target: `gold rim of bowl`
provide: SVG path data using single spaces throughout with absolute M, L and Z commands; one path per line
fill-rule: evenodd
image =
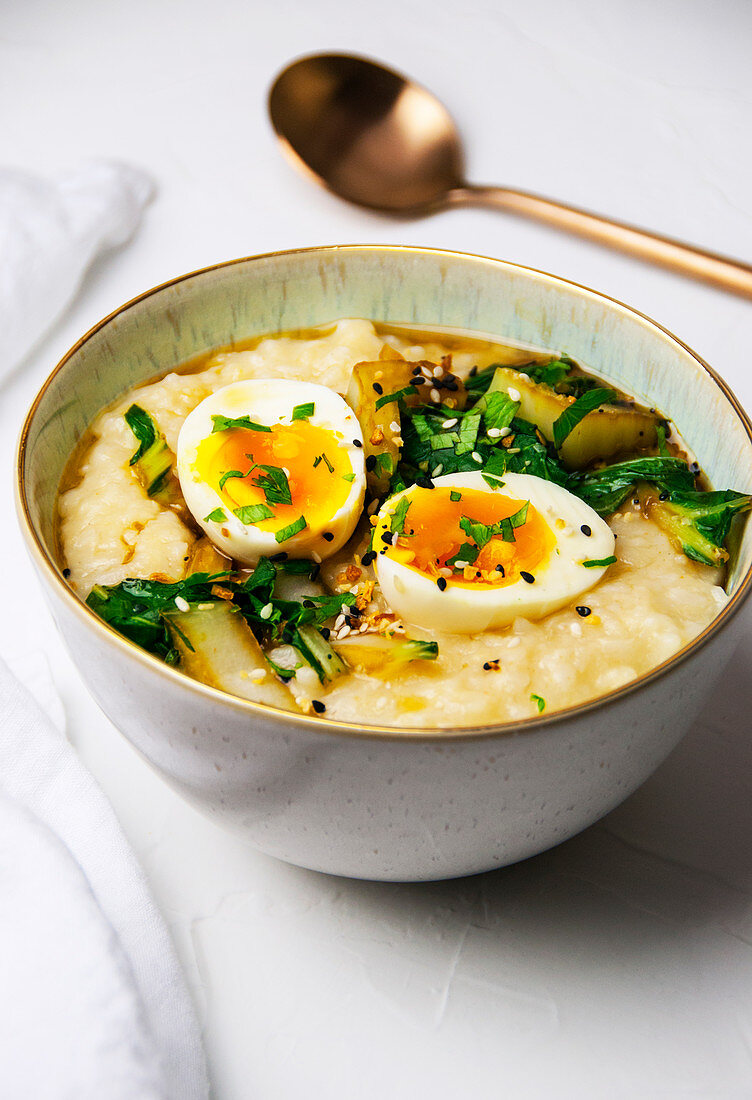
M 158 285 L 125 302 L 86 332 L 64 355 L 39 390 L 23 423 L 17 454 L 16 500 L 25 538 L 44 573 L 72 611 L 101 638 L 185 690 L 252 716 L 279 718 L 304 727 L 307 731 L 369 739 L 436 741 L 440 744 L 456 741 L 487 739 L 539 731 L 603 708 L 641 690 L 700 650 L 735 616 L 752 589 L 752 566 L 748 569 L 730 600 L 713 621 L 691 642 L 645 674 L 616 689 L 587 702 L 513 722 L 456 727 L 407 727 L 357 724 L 321 716 L 306 715 L 241 698 L 205 684 L 168 665 L 118 633 L 97 616 L 68 586 L 57 564 L 47 552 L 31 521 L 25 485 L 26 451 L 31 424 L 48 387 L 70 359 L 94 335 L 126 310 L 167 288 L 220 269 L 254 261 L 302 254 L 356 252 L 412 253 L 436 256 L 469 258 L 485 264 L 523 272 L 551 285 L 573 288 L 601 300 L 641 322 L 646 327 L 662 333 L 690 355 L 718 386 L 743 424 L 752 444 L 752 423 L 729 386 L 696 352 L 663 326 L 646 315 L 612 297 L 578 283 L 529 267 L 472 253 L 415 246 L 350 244 L 321 246 L 269 252 L 217 263 L 179 276 Z

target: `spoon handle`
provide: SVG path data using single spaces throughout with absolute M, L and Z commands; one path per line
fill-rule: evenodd
M 593 240 L 605 246 L 617 249 L 747 298 L 752 298 L 752 266 L 730 258 L 686 244 L 670 238 L 530 193 L 498 187 L 467 185 L 449 192 L 449 205 L 478 205 L 492 207 L 548 223 L 559 229 Z

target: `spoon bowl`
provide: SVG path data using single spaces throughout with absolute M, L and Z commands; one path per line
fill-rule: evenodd
M 394 214 L 427 213 L 446 204 L 448 194 L 463 186 L 463 156 L 459 136 L 449 113 L 429 91 L 385 67 L 357 56 L 330 54 L 303 58 L 288 66 L 276 80 L 269 95 L 269 111 L 275 131 L 298 164 L 306 169 L 332 192 L 360 206 Z
M 485 205 L 538 220 L 748 298 L 752 298 L 752 266 L 709 251 L 534 194 L 509 188 L 472 185 L 464 179 L 462 145 L 455 123 L 441 102 L 424 87 L 373 61 L 348 54 L 314 54 L 296 60 L 277 77 L 269 94 L 269 110 L 273 128 L 295 163 L 333 193 L 357 205 L 393 216 L 420 216 L 458 205 Z

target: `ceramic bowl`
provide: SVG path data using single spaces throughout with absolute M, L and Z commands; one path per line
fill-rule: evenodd
M 697 640 L 641 679 L 583 706 L 522 722 L 478 728 L 410 730 L 349 724 L 282 712 L 247 702 L 199 684 L 144 652 L 108 628 L 66 587 L 56 562 L 53 518 L 58 479 L 76 441 L 98 411 L 124 391 L 207 350 L 269 332 L 305 328 L 350 315 L 416 326 L 452 326 L 567 352 L 630 393 L 670 415 L 715 485 L 752 492 L 752 428 L 730 391 L 696 355 L 660 326 L 611 299 L 549 275 L 490 259 L 422 249 L 346 246 L 267 255 L 227 263 L 174 280 L 132 301 L 93 328 L 62 360 L 35 400 L 23 429 L 17 466 L 20 520 L 57 624 L 90 690 L 106 714 L 165 780 L 199 808 L 272 855 L 306 867 L 354 877 L 389 880 L 429 880 L 480 872 L 531 856 L 577 833 L 618 804 L 642 782 L 676 744 L 724 668 L 742 628 L 741 610 L 752 587 L 752 527 L 748 524 L 730 579 L 731 601 Z

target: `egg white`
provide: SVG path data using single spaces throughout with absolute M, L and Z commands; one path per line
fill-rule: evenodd
M 611 557 L 616 539 L 607 524 L 592 508 L 557 484 L 531 475 L 505 473 L 501 489 L 491 489 L 479 472 L 445 475 L 432 479 L 437 487 L 479 490 L 488 493 L 498 492 L 520 500 L 529 500 L 547 522 L 556 541 L 549 560 L 535 567 L 532 585 L 522 579 L 503 586 L 481 585 L 472 588 L 449 584 L 442 592 L 433 579 L 393 559 L 388 546 L 376 556 L 374 566 L 385 600 L 394 612 L 407 623 L 427 629 L 469 634 L 509 625 L 518 617 L 538 619 L 567 604 L 599 582 L 609 567 L 583 567 L 582 561 Z M 378 524 L 387 523 L 401 497 L 409 497 L 415 486 L 386 500 L 379 513 Z M 583 524 L 591 530 L 589 537 L 581 530 Z
M 361 514 L 366 485 L 361 428 L 354 414 L 343 398 L 327 387 L 313 383 L 275 378 L 244 380 L 229 384 L 203 400 L 187 417 L 180 431 L 177 446 L 177 473 L 186 503 L 196 521 L 215 545 L 227 555 L 245 563 L 254 564 L 263 556 L 271 556 L 284 550 L 289 556 L 322 560 L 339 550 L 351 535 Z M 291 423 L 293 407 L 314 402 L 314 413 L 308 419 L 311 424 L 341 435 L 340 440 L 332 434 L 332 445 L 346 449 L 354 477 L 343 505 L 318 525 L 309 526 L 281 543 L 276 541 L 274 532 L 241 522 L 232 512 L 217 490 L 202 479 L 196 468 L 199 445 L 212 434 L 212 416 L 247 417 L 266 426 Z M 206 518 L 217 508 L 222 508 L 227 517 L 219 522 Z M 335 536 L 330 540 L 323 539 L 324 531 Z

